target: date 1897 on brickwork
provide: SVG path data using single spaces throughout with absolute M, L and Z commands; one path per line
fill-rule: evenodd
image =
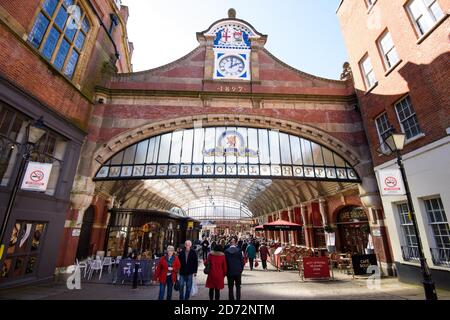
M 217 87 L 216 90 L 220 92 L 232 92 L 234 93 L 247 92 L 246 88 L 243 86 L 225 86 L 221 85 Z

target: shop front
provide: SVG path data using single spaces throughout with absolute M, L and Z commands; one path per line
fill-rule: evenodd
M 166 212 L 146 210 L 138 210 L 112 209 L 109 226 L 108 226 L 105 252 L 110 256 L 140 256 L 146 258 L 152 258 L 156 256 L 161 256 L 165 251 L 168 245 L 172 245 L 177 248 L 182 246 L 186 240 L 196 241 L 199 237 L 199 222 L 186 217 L 178 216 L 174 214 Z
M 351 206 L 343 208 L 339 213 L 337 222 L 339 241 L 338 251 L 346 253 L 357 254 L 365 254 L 369 241 L 370 228 L 367 215 L 364 209 L 360 207 Z
M 5 228 L 2 237 L 5 248 L 0 261 L 0 287 L 14 286 L 18 284 L 47 280 L 53 278 L 61 236 L 69 206 L 70 192 L 73 182 L 79 155 L 85 133 L 47 107 L 4 79 L 0 78 L 0 221 Z M 40 127 L 43 131 L 36 137 L 31 129 L 40 117 L 43 121 L 43 126 L 39 120 Z

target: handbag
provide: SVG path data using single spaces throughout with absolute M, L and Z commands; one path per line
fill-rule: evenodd
M 180 282 L 177 276 L 177 279 L 174 285 L 174 289 L 175 291 L 179 291 L 180 289 Z
M 193 281 L 191 289 L 190 296 L 194 297 L 195 296 L 198 294 L 198 287 L 196 277 L 193 277 Z
M 204 274 L 209 274 L 210 270 L 210 263 L 206 263 L 208 264 L 205 264 L 205 266 L 204 271 L 203 269 Z
M 259 265 L 258 260 L 255 260 L 255 267 L 256 269 Z

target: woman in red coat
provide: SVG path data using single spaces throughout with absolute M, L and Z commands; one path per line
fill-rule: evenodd
M 210 269 L 207 277 L 206 286 L 209 290 L 209 294 L 210 300 L 213 300 L 215 294 L 215 300 L 220 300 L 220 290 L 224 288 L 224 279 L 226 275 L 227 271 L 226 261 L 224 253 L 220 251 L 216 244 L 213 251 L 208 255 L 207 262 L 210 265 Z
M 153 277 L 153 281 L 159 281 L 160 285 L 159 300 L 163 300 L 166 286 L 167 286 L 167 300 L 171 300 L 172 296 L 172 291 L 173 287 L 176 282 L 177 278 L 177 274 L 181 266 L 178 257 L 174 255 L 174 246 L 167 246 L 167 255 L 161 258 L 156 269 Z

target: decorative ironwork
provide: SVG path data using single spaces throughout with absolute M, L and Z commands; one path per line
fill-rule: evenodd
M 324 146 L 304 138 L 273 130 L 242 127 L 209 127 L 181 130 L 159 135 L 139 142 L 126 148 L 115 155 L 102 166 L 95 176 L 95 180 L 100 180 L 178 178 L 256 178 L 260 177 L 264 178 L 316 180 L 348 182 L 360 182 L 359 177 L 350 164 L 337 154 Z
M 450 267 L 450 248 L 430 248 L 430 249 L 432 256 L 433 264 L 447 267 Z
M 401 247 L 402 251 L 402 255 L 404 260 L 406 261 L 410 261 L 419 262 L 419 248 L 416 246 L 403 246 Z

